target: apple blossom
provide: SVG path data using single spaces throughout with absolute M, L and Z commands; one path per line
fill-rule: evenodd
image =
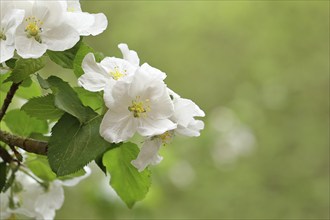
M 119 81 L 110 89 L 105 90 L 104 96 L 105 104 L 109 109 L 101 122 L 100 131 L 101 136 L 110 142 L 118 143 L 127 140 L 133 136 L 136 132 L 143 136 L 154 136 L 176 128 L 176 124 L 168 119 L 173 115 L 173 104 L 169 96 L 166 85 L 159 77 L 154 77 L 158 74 L 150 74 L 140 68 L 134 74 L 131 81 Z
M 113 57 L 107 57 L 103 59 L 100 63 L 97 63 L 93 54 L 94 53 L 89 53 L 84 57 L 82 64 L 82 69 L 84 70 L 84 74 L 78 79 L 78 84 L 85 88 L 85 89 L 93 92 L 98 91 L 104 90 L 104 89 L 109 83 L 112 87 L 116 81 L 125 79 L 131 75 L 135 72 L 136 68 L 126 60 Z
M 79 34 L 73 27 L 66 23 L 65 16 L 65 2 L 36 0 L 34 1 L 17 2 L 17 7 L 25 10 L 25 17 L 22 23 L 17 27 L 15 35 L 15 46 L 19 55 L 24 58 L 40 58 L 47 50 L 58 51 L 63 51 L 73 47 L 79 40 Z
M 47 220 L 54 219 L 55 215 L 55 210 L 60 209 L 64 201 L 64 195 L 63 186 L 73 186 L 79 183 L 83 179 L 90 175 L 91 171 L 89 167 L 85 167 L 85 175 L 71 179 L 62 181 L 60 180 L 55 180 L 51 182 L 44 183 L 31 173 L 28 171 L 17 171 L 15 175 L 16 177 L 12 187 L 5 192 L 0 194 L 0 215 L 1 219 L 6 219 L 13 215 L 20 215 L 31 218 L 38 219 L 43 219 Z
M 167 131 L 160 135 L 154 136 L 145 140 L 143 145 L 137 158 L 131 162 L 140 172 L 144 170 L 149 164 L 154 165 L 158 164 L 161 160 L 158 154 L 161 145 L 169 143 L 175 135 L 180 135 L 187 136 L 191 137 L 200 135 L 200 131 L 204 128 L 204 123 L 200 120 L 195 120 L 194 117 L 204 117 L 205 114 L 195 103 L 188 99 L 181 98 L 179 95 L 168 89 L 169 93 L 173 99 L 174 109 L 174 113 L 170 118 L 173 122 L 177 123 L 177 129 Z
M 21 10 L 13 8 L 13 6 L 12 2 L 5 1 L 1 1 L 0 4 L 0 59 L 0 63 L 2 63 L 10 59 L 14 56 L 14 52 L 15 48 L 14 43 L 14 34 L 18 25 L 23 21 L 24 15 L 24 10 Z

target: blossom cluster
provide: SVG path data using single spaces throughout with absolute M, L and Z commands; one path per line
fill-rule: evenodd
M 0 0 L 0 17 L 1 21 L 0 26 L 0 64 L 12 58 L 16 49 L 18 55 L 24 58 L 40 58 L 47 50 L 56 51 L 63 51 L 71 48 L 79 41 L 80 36 L 97 35 L 103 32 L 106 28 L 108 23 L 105 15 L 101 13 L 97 14 L 90 14 L 82 11 L 80 5 L 79 0 L 54 0 L 50 1 L 36 0 L 31 1 L 29 0 L 22 1 L 6 0 Z
M 105 113 L 99 127 L 99 137 L 106 145 L 110 145 L 102 139 L 115 144 L 129 141 L 135 136 L 141 136 L 143 140 L 139 153 L 134 160 L 129 156 L 128 165 L 134 170 L 135 174 L 139 174 L 149 166 L 159 164 L 163 158 L 159 155 L 159 151 L 162 146 L 170 143 L 176 135 L 195 137 L 200 135 L 200 131 L 204 128 L 204 123 L 195 117 L 205 117 L 204 113 L 193 101 L 181 97 L 169 88 L 164 80 L 167 76 L 164 72 L 145 63 L 141 64 L 138 55 L 134 50 L 130 50 L 127 44 L 122 43 L 118 46 L 124 58 L 106 57 L 97 62 L 94 53 L 83 53 L 79 58 L 84 73 L 78 78 L 78 85 L 89 91 L 102 93 L 105 106 Z M 93 14 L 82 11 L 79 0 L 26 0 L 22 1 L 12 0 L 0 0 L 0 65 L 6 67 L 5 62 L 13 58 L 15 54 L 24 59 L 34 58 L 28 61 L 41 57 L 48 51 L 65 51 L 75 46 L 81 38 L 80 36 L 97 35 L 103 32 L 107 27 L 108 23 L 107 19 L 103 13 Z M 61 207 L 64 201 L 63 186 L 73 186 L 90 174 L 89 168 L 85 167 L 85 175 L 65 181 L 56 177 L 54 172 L 58 173 L 51 163 L 47 164 L 49 171 L 55 177 L 50 180 L 45 180 L 38 177 L 21 161 L 16 161 L 18 166 L 8 169 L 6 175 L 12 176 L 12 184 L 4 187 L 5 188 L 0 195 L 0 219 L 12 218 L 16 214 L 36 219 L 54 219 L 55 211 Z M 92 160 L 88 160 L 75 170 L 62 175 L 72 174 Z M 49 163 L 51 156 L 51 146 L 49 143 L 47 154 Z M 0 161 L 0 165 L 7 163 L 11 165 L 8 161 Z M 53 128 L 51 137 L 56 133 Z M 69 99 L 69 106 L 73 105 Z M 55 159 L 59 159 L 57 153 Z
M 114 143 L 126 142 L 136 134 L 138 134 L 144 138 L 143 146 L 137 158 L 131 162 L 139 171 L 143 171 L 148 165 L 157 165 L 163 158 L 157 154 L 162 145 L 170 143 L 175 135 L 191 136 L 200 136 L 200 132 L 204 127 L 204 123 L 200 120 L 196 120 L 195 117 L 203 117 L 205 114 L 193 101 L 183 98 L 168 88 L 164 81 L 166 74 L 146 63 L 140 65 L 140 60 L 136 52 L 129 49 L 125 43 L 117 45 L 123 54 L 123 58 L 107 57 L 98 63 L 92 53 L 87 54 L 82 63 L 84 74 L 78 79 L 78 83 L 87 90 L 94 92 L 99 91 L 104 91 L 104 102 L 108 109 L 104 117 L 100 126 L 100 135 L 109 142 Z

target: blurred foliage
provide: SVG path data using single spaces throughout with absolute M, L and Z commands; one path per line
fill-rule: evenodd
M 121 56 L 117 46 L 121 42 L 127 43 L 130 48 L 137 51 L 142 61 L 160 69 L 168 74 L 166 81 L 171 88 L 183 97 L 192 99 L 206 111 L 206 127 L 201 137 L 192 139 L 176 138 L 172 144 L 162 149 L 163 161 L 159 166 L 153 168 L 153 184 L 147 198 L 129 211 L 108 188 L 107 181 L 99 177 L 104 173 L 95 169 L 93 175 L 75 188 L 67 190 L 63 209 L 57 212 L 57 219 L 72 218 L 82 219 L 155 218 L 256 218 L 267 219 L 309 218 L 314 219 L 329 218 L 329 1 L 82 1 L 83 10 L 95 13 L 104 12 L 109 20 L 109 28 L 102 34 L 95 37 L 86 37 L 87 43 L 107 56 Z M 73 80 L 75 76 L 68 76 L 63 69 L 63 78 Z

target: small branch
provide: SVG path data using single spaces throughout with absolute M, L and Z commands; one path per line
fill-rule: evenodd
M 14 160 L 8 152 L 1 146 L 0 147 L 0 156 L 3 160 L 4 162 L 9 163 Z
M 20 84 L 23 82 L 18 82 L 20 83 L 13 83 L 10 88 L 7 94 L 3 104 L 0 110 L 0 121 L 1 121 L 5 114 L 8 108 L 8 107 L 12 100 L 14 95 L 18 89 Z
M 46 142 L 33 139 L 29 138 L 25 138 L 10 134 L 10 133 L 0 130 L 0 141 L 1 141 L 9 145 L 10 146 L 16 146 L 28 152 L 29 152 L 41 155 L 47 155 L 47 151 L 48 143 Z
M 9 145 L 9 146 L 14 153 L 14 154 L 18 161 L 22 162 L 23 160 L 23 156 L 16 150 L 15 146 L 11 145 Z

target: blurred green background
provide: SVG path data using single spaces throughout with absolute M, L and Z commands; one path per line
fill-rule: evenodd
M 81 183 L 78 187 L 66 189 L 66 198 L 63 208 L 57 212 L 57 219 L 72 218 L 83 219 L 158 218 L 183 218 L 290 219 L 329 219 L 329 1 L 92 1 L 81 1 L 83 10 L 94 13 L 103 12 L 108 16 L 109 28 L 100 36 L 84 38 L 92 47 L 108 56 L 122 57 L 116 45 L 125 41 L 131 49 L 137 51 L 142 61 L 160 69 L 168 74 L 166 81 L 168 86 L 182 96 L 193 100 L 206 112 L 205 129 L 199 138 L 176 138 L 172 144 L 162 149 L 163 163 L 153 168 L 153 184 L 146 199 L 129 210 L 108 187 L 108 179 L 103 178 L 102 173 L 96 169 L 91 177 Z

